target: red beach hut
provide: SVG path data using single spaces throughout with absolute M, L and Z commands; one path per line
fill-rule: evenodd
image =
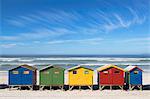
M 108 64 L 110 65 L 107 65 L 100 67 L 96 70 L 98 70 L 98 77 L 99 75 L 98 79 L 99 77 L 98 81 L 100 90 L 101 90 L 106 86 L 110 86 L 111 91 L 112 90 L 112 86 L 119 86 L 123 91 L 124 79 L 124 70 L 121 68 L 112 64 Z

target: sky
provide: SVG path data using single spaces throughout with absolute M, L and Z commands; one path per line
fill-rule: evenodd
M 72 55 L 81 54 L 94 54 L 98 55 L 103 54 L 150 54 L 150 23 L 149 19 L 150 17 L 149 13 L 150 5 L 150 0 L 0 0 L 0 54 L 3 55 L 28 55 L 36 55 L 41 54 L 45 55 L 68 54 L 74 54 Z

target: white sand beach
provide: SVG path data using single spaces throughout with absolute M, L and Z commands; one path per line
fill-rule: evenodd
M 87 90 L 81 91 L 77 90 L 69 91 L 59 91 L 61 90 L 53 91 L 48 90 L 42 91 L 33 91 L 21 90 L 23 91 L 15 90 L 9 91 L 6 89 L 2 90 L 0 90 L 0 99 L 126 99 L 128 96 L 128 99 L 149 99 L 150 97 L 150 91 L 125 91 L 117 90 L 109 91 L 111 90 L 98 91 L 100 90 L 93 91 Z

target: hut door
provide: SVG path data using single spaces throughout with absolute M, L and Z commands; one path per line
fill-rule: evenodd
M 12 70 L 9 75 L 9 82 L 10 80 L 9 84 L 12 85 L 21 85 L 22 84 L 21 81 L 21 74 L 19 70 L 17 68 L 16 70 Z
M 105 71 L 101 71 L 100 74 L 100 84 L 110 84 L 111 83 L 110 74 L 111 73 L 110 70 L 103 70 Z
M 21 73 L 23 73 L 21 75 L 22 79 L 21 80 L 22 84 L 29 85 L 33 84 L 32 80 L 34 79 L 32 78 L 33 76 L 32 77 L 33 73 L 32 71 L 27 69 L 21 68 L 22 69 Z
M 122 84 L 123 86 L 124 83 L 123 72 L 120 70 L 116 68 L 112 68 L 112 84 L 115 85 L 121 85 Z
M 51 76 L 50 72 L 51 74 L 50 70 L 45 70 L 41 72 L 40 75 L 40 84 L 45 85 L 51 85 L 52 81 L 51 80 Z
M 141 84 L 142 84 L 142 72 L 140 70 L 136 69 L 135 68 L 132 72 L 131 70 L 130 77 L 130 84 L 136 84 L 134 85 Z
M 63 83 L 63 71 L 61 69 L 55 68 L 53 69 L 52 82 L 54 85 L 62 85 Z

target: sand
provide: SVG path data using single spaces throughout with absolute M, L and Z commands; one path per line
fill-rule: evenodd
M 23 91 L 16 90 L 12 90 L 10 91 L 6 89 L 2 89 L 4 90 L 0 90 L 0 99 L 128 99 L 126 98 L 131 99 L 149 99 L 150 97 L 150 91 L 125 91 L 117 90 L 109 91 L 111 90 L 98 91 L 100 90 L 93 91 L 87 90 L 81 91 L 77 90 L 69 91 L 59 91 L 61 90 L 51 91 L 47 90 L 41 91 L 35 91 L 21 90 Z

